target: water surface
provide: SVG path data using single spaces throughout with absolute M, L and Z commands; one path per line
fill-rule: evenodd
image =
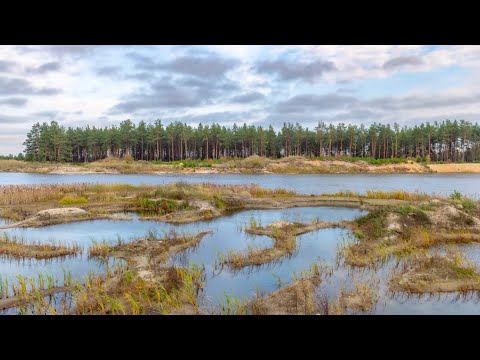
M 302 207 L 298 208 L 263 210 L 248 210 L 236 212 L 221 218 L 189 224 L 170 224 L 153 221 L 142 221 L 135 214 L 132 220 L 96 220 L 34 228 L 4 230 L 10 236 L 18 236 L 30 241 L 48 242 L 53 240 L 85 246 L 84 254 L 78 256 L 49 260 L 15 260 L 0 256 L 0 274 L 14 281 L 17 275 L 30 276 L 42 273 L 56 274 L 61 279 L 64 270 L 71 272 L 74 279 L 81 281 L 88 272 L 103 273 L 106 265 L 97 260 L 88 258 L 86 249 L 95 241 L 115 243 L 119 237 L 124 241 L 131 241 L 152 231 L 160 235 L 174 231 L 178 233 L 194 233 L 210 230 L 197 247 L 177 256 L 169 261 L 182 266 L 194 264 L 205 267 L 207 277 L 204 292 L 199 302 L 206 311 L 225 303 L 225 294 L 243 300 L 253 297 L 256 293 L 267 294 L 288 283 L 314 263 L 321 263 L 334 269 L 332 275 L 325 278 L 317 291 L 319 296 L 326 297 L 330 303 L 334 303 L 338 297 L 342 288 L 351 291 L 357 282 L 373 283 L 378 289 L 379 301 L 371 313 L 378 314 L 480 314 L 480 306 L 476 295 L 464 298 L 455 293 L 437 295 L 411 296 L 390 293 L 388 285 L 392 272 L 397 269 L 397 261 L 393 258 L 377 269 L 357 269 L 342 265 L 337 267 L 337 252 L 341 243 L 353 240 L 350 231 L 345 229 L 324 229 L 297 236 L 298 247 L 296 253 L 279 261 L 259 267 L 249 267 L 235 272 L 226 267 L 222 269 L 215 266 L 220 253 L 246 250 L 248 246 L 265 247 L 272 246 L 272 239 L 266 236 L 255 236 L 245 233 L 244 229 L 254 220 L 259 226 L 278 220 L 307 222 L 316 219 L 330 221 L 351 220 L 367 212 L 358 209 L 335 207 Z M 466 254 L 468 259 L 477 263 L 480 258 L 480 244 L 469 244 L 458 247 Z M 13 309 L 2 313 L 16 313 Z
M 412 192 L 417 191 L 432 194 L 440 194 L 449 195 L 455 190 L 459 190 L 463 194 L 478 198 L 480 197 L 480 174 L 343 174 L 307 174 L 303 175 L 291 174 L 260 174 L 256 175 L 238 174 L 169 174 L 153 175 L 137 174 L 133 175 L 101 174 L 87 174 L 83 175 L 73 174 L 64 175 L 48 174 L 14 173 L 0 173 L 0 185 L 39 184 L 75 183 L 83 182 L 94 183 L 126 183 L 135 185 L 148 184 L 154 184 L 158 185 L 181 181 L 191 183 L 202 183 L 206 182 L 220 184 L 255 184 L 270 188 L 284 188 L 301 193 L 310 194 L 333 193 L 344 190 L 363 193 L 369 190 L 380 190 L 385 191 L 402 190 Z

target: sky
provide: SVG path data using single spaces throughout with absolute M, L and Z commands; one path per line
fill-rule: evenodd
M 126 119 L 150 122 L 160 118 L 165 125 L 176 120 L 193 125 L 217 123 L 227 126 L 246 123 L 280 129 L 284 122 L 298 122 L 311 129 L 319 122 L 369 125 L 374 122 L 391 123 L 410 126 L 421 122 L 450 119 L 462 119 L 476 123 L 480 117 L 480 46 L 382 45 L 307 45 L 258 46 L 244 45 L 167 46 L 161 45 L 21 45 L 0 45 L 0 154 L 18 153 L 22 151 L 25 135 L 34 123 L 56 121 L 65 127 L 90 126 L 102 127 L 115 125 Z

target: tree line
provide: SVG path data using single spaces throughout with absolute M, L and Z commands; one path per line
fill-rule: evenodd
M 321 157 L 326 156 L 368 157 L 378 159 L 414 157 L 434 161 L 457 161 L 472 162 L 480 159 L 480 126 L 476 123 L 460 120 L 448 120 L 417 125 L 411 127 L 386 124 L 374 123 L 369 126 L 339 123 L 335 125 L 319 121 L 316 127 L 310 129 L 299 124 L 285 123 L 278 132 L 271 126 L 267 127 L 244 124 L 240 126 L 225 127 L 218 124 L 192 126 L 181 122 L 175 122 L 165 125 L 159 120 L 148 124 L 143 121 L 136 124 L 129 120 L 124 120 L 118 126 L 104 127 L 63 127 L 55 121 L 34 124 L 28 134 L 24 145 L 25 159 L 31 161 L 76 162 L 88 162 L 111 157 L 126 157 L 141 160 L 172 161 L 190 159 L 218 159 L 222 157 L 247 157 L 255 154 L 272 158 L 291 156 Z

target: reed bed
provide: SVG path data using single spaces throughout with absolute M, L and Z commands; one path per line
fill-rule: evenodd
M 30 204 L 34 202 L 38 202 L 52 200 L 61 200 L 66 194 L 75 193 L 86 193 L 88 186 L 87 184 L 49 184 L 47 185 L 0 185 L 0 205 Z
M 50 292 L 59 287 L 70 287 L 73 283 L 72 275 L 70 271 L 63 270 L 62 276 L 39 273 L 35 276 L 26 277 L 18 274 L 15 279 L 0 276 L 0 300 L 18 296 L 21 300 L 25 300 L 30 296 L 38 292 Z
M 147 281 L 140 277 L 136 277 L 129 269 L 123 272 L 118 286 L 107 291 L 105 285 L 108 280 L 108 276 L 90 276 L 85 279 L 84 285 L 76 284 L 74 292 L 75 300 L 72 314 L 95 314 L 104 315 L 108 314 L 137 315 L 153 313 L 167 314 L 177 311 L 184 306 L 189 306 L 195 313 L 199 313 L 198 297 L 203 288 L 206 277 L 205 268 L 194 265 L 189 268 L 170 267 L 166 270 L 163 282 Z
M 58 201 L 62 201 L 66 204 L 75 203 L 83 203 L 88 202 L 86 194 L 90 194 L 105 196 L 109 193 L 113 193 L 126 196 L 129 192 L 142 190 L 154 189 L 154 186 L 145 186 L 139 187 L 127 184 L 99 184 L 78 183 L 74 184 L 55 184 L 33 185 L 0 185 L 0 205 L 7 205 L 30 204 L 36 202 L 41 202 L 54 200 Z
M 427 194 L 423 193 L 413 193 L 402 191 L 393 191 L 389 192 L 381 191 L 367 191 L 365 197 L 369 199 L 392 199 L 399 200 L 416 201 L 427 200 L 431 198 L 431 196 Z
M 5 255 L 20 258 L 29 258 L 46 259 L 77 254 L 84 250 L 77 244 L 66 244 L 51 241 L 47 243 L 34 241 L 26 241 L 25 239 L 14 236 L 12 237 L 5 233 L 0 236 L 0 255 Z
M 329 194 L 323 194 L 320 196 L 331 197 L 336 197 L 357 198 L 374 199 L 391 200 L 395 200 L 418 201 L 427 200 L 432 198 L 432 196 L 424 193 L 415 192 L 395 191 L 376 191 L 370 190 L 363 194 L 347 190 L 346 190 L 335 193 Z
M 391 290 L 396 291 L 404 291 L 412 293 L 459 292 L 467 293 L 473 291 L 480 291 L 480 274 L 477 266 L 466 258 L 464 254 L 453 248 L 447 248 L 446 253 L 443 255 L 436 253 L 432 255 L 420 254 L 411 257 L 406 260 L 400 270 L 392 274 L 390 285 Z

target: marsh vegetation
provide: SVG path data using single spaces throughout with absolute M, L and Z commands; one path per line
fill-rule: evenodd
M 160 186 L 100 185 L 82 184 L 2 187 L 1 215 L 12 220 L 0 242 L 3 257 L 43 259 L 84 254 L 88 259 L 107 263 L 101 272 L 50 280 L 47 285 L 37 276 L 2 279 L 2 308 L 15 313 L 50 314 L 196 314 L 214 313 L 233 314 L 335 314 L 380 313 L 399 305 L 394 295 L 404 294 L 475 292 L 479 290 L 477 268 L 458 254 L 431 255 L 426 252 L 437 246 L 454 247 L 478 242 L 480 233 L 479 203 L 455 191 L 449 198 L 418 193 L 372 191 L 362 194 L 347 191 L 333 194 L 305 195 L 282 189 L 268 189 L 257 186 L 234 186 L 178 183 Z M 133 222 L 133 212 L 137 223 L 165 224 L 163 233 L 152 231 L 132 239 L 93 240 L 84 248 L 73 242 L 49 242 L 13 236 L 17 228 L 28 232 L 60 226 L 94 221 Z M 334 216 L 336 209 L 340 211 L 363 209 L 358 218 Z M 415 309 L 415 300 L 408 299 L 405 309 Z M 118 259 L 121 263 L 108 266 L 108 259 Z M 227 227 L 228 219 L 244 219 L 243 225 L 236 220 Z M 308 219 L 294 218 L 301 213 L 310 214 Z M 239 244 L 235 234 L 244 234 Z M 77 209 L 70 214 L 61 209 Z M 189 234 L 181 229 L 191 229 Z

